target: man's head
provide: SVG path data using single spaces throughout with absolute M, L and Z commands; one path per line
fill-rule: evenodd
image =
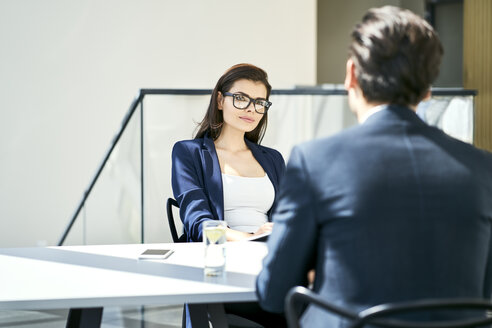
M 425 20 L 408 10 L 390 6 L 370 9 L 364 16 L 361 23 L 356 25 L 352 33 L 352 42 L 349 49 L 349 59 L 347 65 L 347 76 L 345 85 L 349 92 L 349 97 L 363 97 L 366 103 L 373 104 L 396 104 L 411 107 L 416 106 L 427 94 L 438 73 L 443 51 L 441 43 L 435 31 Z M 357 105 L 352 98 L 351 105 Z

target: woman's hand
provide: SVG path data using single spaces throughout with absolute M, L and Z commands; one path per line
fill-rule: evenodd
M 226 228 L 226 240 L 229 241 L 238 241 L 243 240 L 252 236 L 252 234 L 250 233 L 240 231 L 231 229 L 230 228 Z
M 260 226 L 260 227 L 255 233 L 251 234 L 252 233 L 243 232 L 236 230 L 235 230 L 228 228 L 226 230 L 226 237 L 227 241 L 238 241 L 243 240 L 249 238 L 253 236 L 259 235 L 264 233 L 271 232 L 273 227 L 273 223 L 272 222 L 268 222 Z
M 315 277 L 316 273 L 314 269 L 310 269 L 312 270 L 308 271 L 307 277 L 308 283 L 309 288 L 312 289 L 315 279 Z
M 271 232 L 273 228 L 273 222 L 268 222 L 264 224 L 253 234 L 253 236 L 263 234 L 269 232 Z

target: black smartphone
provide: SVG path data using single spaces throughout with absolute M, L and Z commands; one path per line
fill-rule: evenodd
M 139 259 L 165 259 L 169 257 L 174 251 L 173 250 L 165 249 L 148 249 L 139 255 Z

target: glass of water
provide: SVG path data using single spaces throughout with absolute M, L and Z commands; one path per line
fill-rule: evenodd
M 205 251 L 204 271 L 205 275 L 214 276 L 222 275 L 225 270 L 226 256 L 225 252 L 226 234 L 226 221 L 211 220 L 210 221 L 206 221 L 202 224 L 203 232 L 203 239 Z

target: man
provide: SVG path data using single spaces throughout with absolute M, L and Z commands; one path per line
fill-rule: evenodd
M 282 312 L 286 294 L 291 287 L 306 284 L 308 271 L 315 268 L 314 291 L 330 302 L 357 311 L 382 303 L 426 298 L 465 297 L 490 298 L 492 290 L 491 224 L 492 216 L 492 155 L 455 139 L 421 121 L 415 113 L 417 104 L 429 95 L 430 86 L 437 76 L 443 51 L 440 41 L 430 25 L 412 12 L 394 7 L 370 9 L 353 31 L 346 71 L 345 85 L 350 106 L 361 124 L 329 138 L 309 142 L 293 148 L 280 193 L 278 207 L 273 217 L 275 226 L 268 242 L 269 252 L 257 281 L 257 292 L 261 304 L 267 311 Z M 339 318 L 314 307 L 309 307 L 303 315 L 303 325 L 307 327 L 340 327 L 345 325 Z

